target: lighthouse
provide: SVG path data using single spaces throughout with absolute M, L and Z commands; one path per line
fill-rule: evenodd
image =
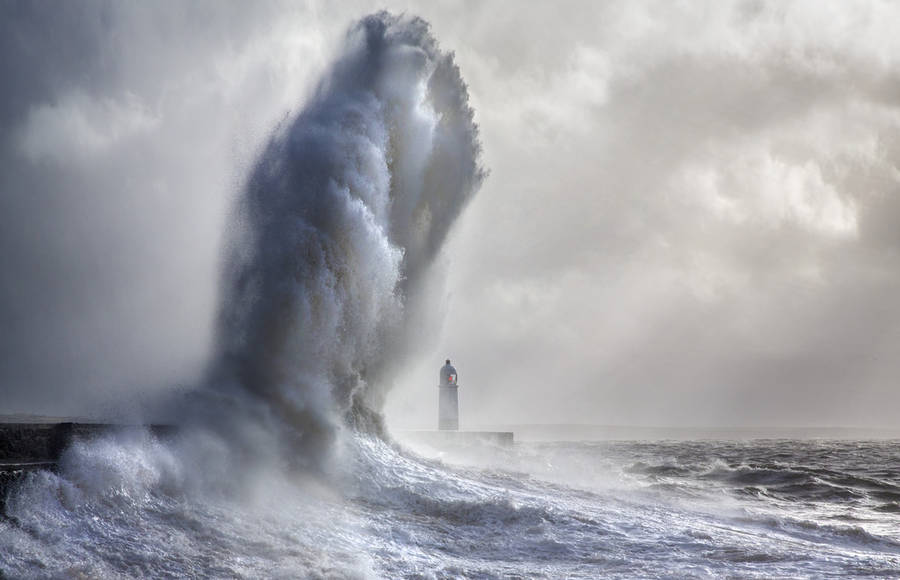
M 425 450 L 459 450 L 470 449 L 474 446 L 496 446 L 505 447 L 512 446 L 514 442 L 514 433 L 510 431 L 459 431 L 458 374 L 448 358 L 439 372 L 438 430 L 398 431 L 398 435 L 410 443 L 423 445 Z
M 440 369 L 439 378 L 438 430 L 450 430 L 455 431 L 459 429 L 458 408 L 458 377 L 456 369 L 452 366 L 448 358 L 445 365 Z

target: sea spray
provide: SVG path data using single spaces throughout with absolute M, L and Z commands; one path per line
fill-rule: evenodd
M 303 110 L 276 130 L 248 179 L 235 211 L 223 279 L 216 346 L 207 387 L 238 406 L 257 405 L 256 413 L 287 427 L 288 447 L 299 461 L 315 461 L 343 424 L 375 430 L 380 424 L 378 412 L 390 359 L 398 357 L 409 322 L 404 316 L 404 304 L 417 290 L 458 215 L 480 185 L 485 173 L 479 162 L 480 145 L 466 89 L 452 55 L 440 50 L 423 19 L 380 13 L 365 18 L 349 31 L 344 49 Z
M 380 14 L 365 18 L 348 33 L 346 50 L 320 84 L 312 102 L 290 122 L 278 130 L 257 163 L 240 201 L 224 282 L 216 355 L 212 376 L 215 387 L 245 390 L 267 402 L 294 430 L 307 453 L 325 443 L 343 416 L 355 422 L 370 420 L 384 358 L 404 330 L 403 307 L 405 296 L 417 286 L 453 222 L 484 177 L 478 163 L 479 143 L 465 89 L 451 56 L 440 51 L 423 20 Z

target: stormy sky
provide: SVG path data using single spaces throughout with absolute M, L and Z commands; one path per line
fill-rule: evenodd
M 6 2 L 0 8 L 0 313 L 0 412 L 85 413 L 118 406 L 196 383 L 209 353 L 228 210 L 273 126 L 303 105 L 353 20 L 381 7 L 418 14 L 429 20 L 441 45 L 455 52 L 479 122 L 489 178 L 460 221 L 435 272 L 434 305 L 444 325 L 428 331 L 398 379 L 385 412 L 398 425 L 425 426 L 433 422 L 438 367 L 449 356 L 460 371 L 462 424 L 558 422 L 688 426 L 893 426 L 900 406 L 900 107 L 900 5 L 883 2 L 427 2 L 258 3 Z

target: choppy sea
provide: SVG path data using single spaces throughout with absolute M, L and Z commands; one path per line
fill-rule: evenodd
M 374 437 L 354 435 L 347 438 L 327 470 L 314 476 L 272 466 L 232 474 L 233 466 L 187 461 L 184 452 L 143 434 L 74 445 L 66 454 L 57 473 L 34 472 L 10 492 L 0 527 L 0 570 L 8 578 L 131 578 L 136 577 L 309 578 L 767 578 L 900 577 L 900 442 L 814 440 L 569 442 L 517 443 L 511 448 L 478 447 L 450 453 L 417 451 Z

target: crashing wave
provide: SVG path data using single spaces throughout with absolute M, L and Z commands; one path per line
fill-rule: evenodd
M 326 447 L 342 423 L 369 430 L 380 428 L 379 407 L 383 398 L 387 361 L 396 355 L 407 328 L 403 305 L 417 290 L 458 215 L 482 183 L 485 173 L 479 162 L 480 146 L 466 87 L 451 54 L 440 50 L 423 19 L 380 13 L 366 17 L 349 31 L 344 51 L 323 78 L 310 102 L 298 115 L 278 128 L 255 165 L 236 208 L 223 278 L 216 348 L 208 382 L 219 398 L 268 416 L 289 427 L 292 448 L 310 456 Z

